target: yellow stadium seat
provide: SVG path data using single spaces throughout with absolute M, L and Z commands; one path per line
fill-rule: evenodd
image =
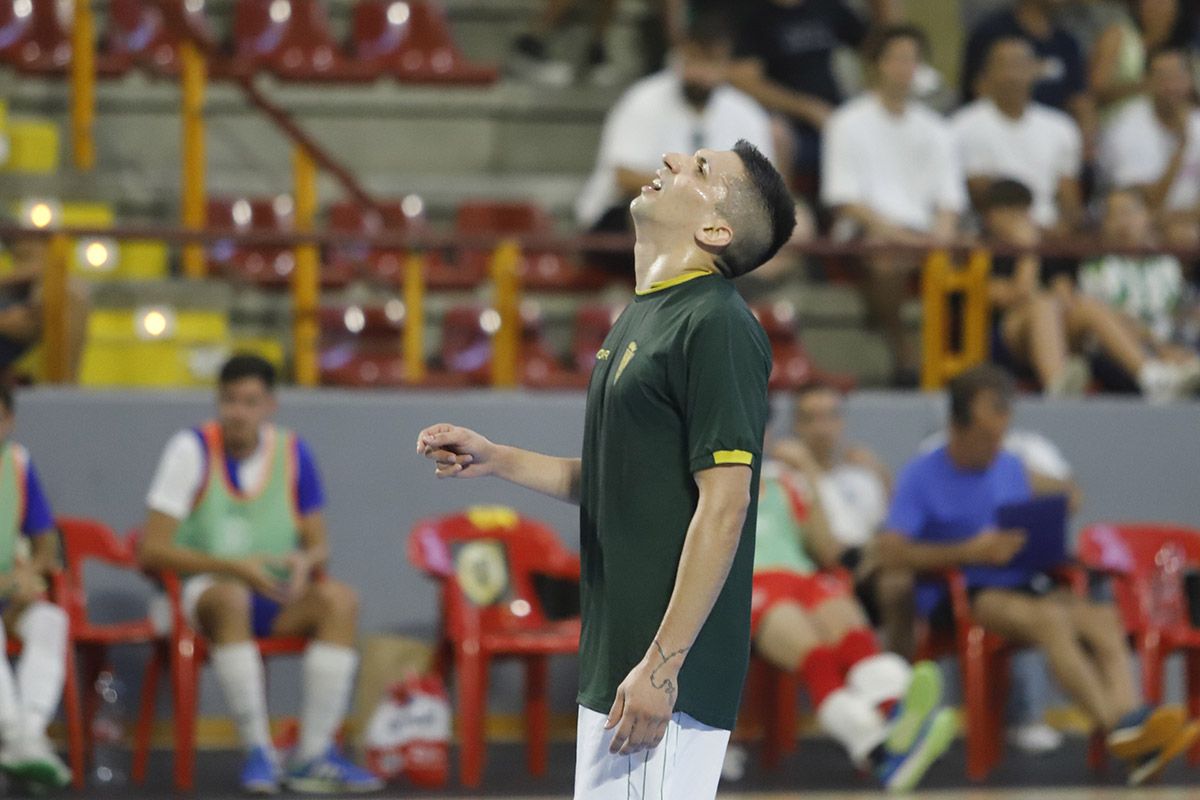
M 127 309 L 97 309 L 90 315 L 87 340 L 80 372 L 80 385 L 97 388 L 167 388 L 204 387 L 213 385 L 219 366 L 232 350 L 227 319 L 223 312 L 203 309 L 187 309 L 175 312 L 175 326 L 172 333 L 160 339 L 145 339 L 137 336 L 138 312 Z
M 110 227 L 114 224 L 116 216 L 114 208 L 109 204 L 97 202 L 69 202 L 62 203 L 62 214 L 58 224 L 64 227 L 76 227 L 105 228 Z
M 60 142 L 58 127 L 51 121 L 39 119 L 29 119 L 11 118 L 7 121 L 6 129 L 10 147 L 9 158 L 0 168 L 4 172 L 40 174 L 53 174 L 58 170 Z
M 119 260 L 116 268 L 112 274 L 116 277 L 126 280 L 161 280 L 169 277 L 169 253 L 165 243 L 153 240 L 124 240 L 119 243 Z

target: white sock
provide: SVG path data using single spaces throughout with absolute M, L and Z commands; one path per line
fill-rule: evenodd
M 224 694 L 228 707 L 234 718 L 243 747 L 249 750 L 260 747 L 272 749 L 266 705 L 264 665 L 257 647 L 254 642 L 241 642 L 233 644 L 219 645 L 212 648 L 211 660 Z
M 15 680 L 10 663 L 5 655 L 6 649 L 6 639 L 4 626 L 0 623 L 0 740 L 7 745 L 20 737 L 24 733 L 23 716 L 17 693 Z
M 42 737 L 59 704 L 64 686 L 68 623 L 66 613 L 56 605 L 43 601 L 36 601 L 17 619 L 17 630 L 22 640 L 23 648 L 16 668 L 16 682 L 27 734 Z
M 303 658 L 303 706 L 301 714 L 301 728 L 296 757 L 300 762 L 307 762 L 324 754 L 333 742 L 333 738 L 347 712 L 358 659 L 356 651 L 352 648 L 315 640 L 308 647 Z
M 853 763 L 859 767 L 866 766 L 871 753 L 886 737 L 886 722 L 875 706 L 857 693 L 843 687 L 828 695 L 817 710 L 817 718 L 821 728 L 846 749 Z
M 864 659 L 855 664 L 847 674 L 846 686 L 857 693 L 873 705 L 877 706 L 885 702 L 900 700 L 907 690 L 912 677 L 912 669 L 908 662 L 896 654 L 884 652 Z

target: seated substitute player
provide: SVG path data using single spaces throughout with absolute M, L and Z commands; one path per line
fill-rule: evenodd
M 952 742 L 959 728 L 953 710 L 940 709 L 942 674 L 936 664 L 924 662 L 912 667 L 899 655 L 882 652 L 850 585 L 828 570 L 836 567 L 845 548 L 833 535 L 823 509 L 820 492 L 810 489 L 821 482 L 821 468 L 800 440 L 782 440 L 773 449 L 776 460 L 765 463 L 760 485 L 751 618 L 753 641 L 760 655 L 774 666 L 803 676 L 820 726 L 844 747 L 856 766 L 870 768 L 890 791 L 911 791 Z M 798 465 L 797 472 L 784 465 Z
M 47 576 L 59 569 L 58 539 L 51 510 L 32 461 L 26 448 L 9 440 L 15 421 L 15 401 L 10 388 L 0 387 L 0 600 L 4 620 L 0 634 L 0 770 L 35 789 L 66 787 L 72 774 L 54 752 L 45 731 L 59 703 L 64 684 L 68 623 L 64 610 L 44 600 Z M 4 654 L 6 633 L 18 637 L 24 645 L 14 672 Z
M 470 478 L 492 475 L 580 506 L 581 601 L 580 682 L 575 784 L 576 800 L 623 800 L 632 796 L 677 800 L 713 800 L 749 662 L 749 624 L 758 484 L 768 402 L 770 342 L 730 280 L 762 266 L 790 238 L 795 224 L 795 207 L 782 177 L 756 148 L 741 140 L 732 151 L 698 150 L 694 155 L 666 154 L 655 178 L 630 205 L 638 236 L 634 251 L 637 295 L 606 336 L 589 384 L 582 458 L 557 458 L 494 443 L 474 431 L 447 424 L 432 425 L 418 434 L 417 452 L 434 461 L 436 476 Z
M 321 482 L 309 447 L 295 434 L 270 422 L 277 408 L 274 367 L 258 356 L 236 355 L 220 371 L 216 421 L 179 432 L 167 443 L 147 498 L 148 516 L 138 556 L 147 569 L 176 571 L 184 577 L 182 596 L 185 616 L 212 642 L 211 659 L 247 755 L 241 775 L 242 788 L 253 793 L 275 793 L 284 777 L 269 735 L 263 663 L 252 637 L 268 635 L 309 636 L 312 640 L 304 655 L 300 739 L 285 779 L 291 789 L 311 793 L 343 793 L 376 790 L 382 782 L 342 757 L 332 740 L 346 713 L 358 660 L 354 647 L 359 603 L 354 589 L 320 574 L 328 557 Z
M 1025 533 L 996 528 L 999 506 L 1032 498 L 1033 494 L 1020 459 L 1001 449 L 1011 416 L 1014 385 L 1007 372 L 986 363 L 969 370 L 950 382 L 950 413 L 947 444 L 917 457 L 902 471 L 878 550 L 884 568 L 921 572 L 962 567 L 968 585 L 974 619 L 990 631 L 1041 650 L 1062 689 L 1106 735 L 1109 751 L 1130 766 L 1129 783 L 1137 785 L 1149 780 L 1200 737 L 1200 722 L 1187 723 L 1182 708 L 1169 706 L 1151 708 L 1138 704 L 1124 628 L 1113 605 L 1082 599 L 1052 581 L 1047 575 L 1024 568 L 1006 566 L 1024 545 Z M 917 586 L 918 611 L 936 620 L 938 606 L 946 602 L 943 588 L 932 583 Z

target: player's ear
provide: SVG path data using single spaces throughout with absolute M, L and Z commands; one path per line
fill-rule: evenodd
M 716 218 L 707 222 L 695 231 L 694 238 L 696 243 L 701 249 L 713 254 L 719 254 L 732 242 L 733 232 L 727 221 L 720 218 Z

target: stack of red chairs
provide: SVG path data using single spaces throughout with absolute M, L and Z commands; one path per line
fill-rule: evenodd
M 813 363 L 802 343 L 799 333 L 795 308 L 790 302 L 781 301 L 773 304 L 755 306 L 752 310 L 767 334 L 772 347 L 773 365 L 769 381 L 769 390 L 794 390 L 809 384 L 818 383 L 831 386 L 843 392 L 848 392 L 856 386 L 856 380 L 853 376 L 825 372 Z
M 477 788 L 482 781 L 485 752 L 484 732 L 489 667 L 494 660 L 513 657 L 524 662 L 526 673 L 525 716 L 529 771 L 536 776 L 546 773 L 548 752 L 548 656 L 578 652 L 580 618 L 550 619 L 536 588 L 539 576 L 560 581 L 578 582 L 580 573 L 579 557 L 567 549 L 554 531 L 509 509 L 479 508 L 462 513 L 418 522 L 410 534 L 407 548 L 409 563 L 438 582 L 440 605 L 440 666 L 444 673 L 453 668 L 461 746 L 460 769 L 463 785 Z M 459 576 L 471 576 L 470 586 Z
M 233 32 L 234 55 L 232 70 L 236 75 L 267 71 L 284 80 L 307 82 L 325 81 L 344 82 L 362 82 L 374 79 L 378 74 L 371 66 L 348 57 L 334 38 L 325 6 L 317 0 L 238 0 L 235 9 Z
M 363 244 L 330 247 L 327 256 L 326 271 L 339 276 L 363 276 L 372 282 L 394 289 L 402 284 L 406 260 L 411 253 L 406 249 L 379 247 Z M 412 214 L 405 211 L 405 201 L 387 201 L 380 203 L 378 212 L 348 201 L 335 204 L 329 209 L 329 225 L 331 230 L 341 233 L 371 235 L 419 231 L 428 226 L 422 213 Z M 423 253 L 426 284 L 433 289 L 462 288 L 457 272 L 436 250 Z
M 202 41 L 211 42 L 212 37 L 201 0 L 191 0 L 179 4 L 146 2 L 148 0 L 109 0 L 108 23 L 102 51 L 98 56 L 97 67 L 101 74 L 112 75 L 120 74 L 134 66 L 141 67 L 153 75 L 175 76 L 180 72 L 179 55 L 182 39 L 180 28 L 187 25 Z M 173 25 L 170 15 L 177 15 L 180 25 Z
M 576 374 L 582 378 L 582 385 L 586 385 L 597 359 L 597 354 L 602 347 L 605 339 L 622 308 L 609 305 L 587 305 L 579 308 L 576 312 L 572 349 L 573 367 Z
M 521 310 L 522 324 L 520 359 L 521 384 L 530 389 L 553 390 L 580 389 L 586 387 L 588 376 L 565 367 L 560 360 L 551 350 L 544 338 L 543 320 L 538 306 L 533 303 L 524 303 Z
M 393 300 L 389 305 L 381 307 L 325 307 L 320 310 L 321 341 L 320 368 L 321 382 L 326 385 L 362 388 L 398 387 L 405 384 L 404 366 L 401 339 L 404 321 L 403 306 Z
M 58 4 L 53 0 L 0 0 L 0 63 L 7 63 L 22 72 L 33 74 L 62 74 L 66 72 L 71 60 L 70 18 L 60 17 Z
M 361 0 L 354 7 L 352 46 L 355 59 L 378 74 L 392 75 L 401 81 L 419 83 L 448 83 L 468 85 L 487 85 L 495 82 L 500 75 L 495 67 L 475 64 L 465 58 L 454 42 L 443 9 L 427 0 Z
M 288 285 L 295 263 L 293 250 L 275 245 L 242 245 L 230 240 L 222 240 L 214 243 L 208 248 L 209 273 L 224 275 L 233 279 L 271 288 L 283 288 Z M 279 196 L 274 198 L 262 197 L 210 198 L 207 205 L 207 222 L 212 228 L 239 232 L 279 232 L 292 230 L 292 207 L 290 198 Z
M 1166 662 L 1172 653 L 1183 653 L 1185 664 L 1188 717 L 1200 719 L 1200 629 L 1192 625 L 1189 619 L 1182 584 L 1174 588 L 1178 619 L 1158 620 L 1151 611 L 1156 602 L 1165 602 L 1166 596 L 1155 597 L 1156 589 L 1154 583 L 1160 568 L 1155 559 L 1166 548 L 1173 548 L 1182 557 L 1182 570 L 1200 568 L 1200 529 L 1165 523 L 1099 523 L 1086 528 L 1080 537 L 1079 558 L 1089 568 L 1113 576 L 1115 597 L 1124 623 L 1131 635 L 1140 661 L 1144 700 L 1152 705 L 1163 702 Z M 1191 764 L 1200 763 L 1200 745 L 1190 752 Z

